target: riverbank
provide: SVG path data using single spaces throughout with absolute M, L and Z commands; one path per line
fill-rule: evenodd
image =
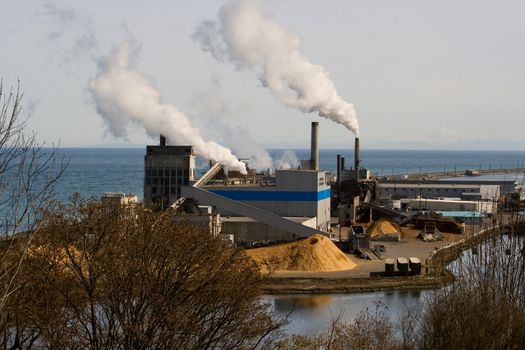
M 358 293 L 400 290 L 423 290 L 440 288 L 453 281 L 442 277 L 430 277 L 426 276 L 416 277 L 410 276 L 408 277 L 392 277 L 388 278 L 380 277 L 335 279 L 333 278 L 280 278 L 270 277 L 264 281 L 263 288 L 263 294 L 333 294 Z
M 370 277 L 341 277 L 344 273 L 330 273 L 304 274 L 291 274 L 287 276 L 282 274 L 271 274 L 265 276 L 262 290 L 263 294 L 324 294 L 347 293 L 357 293 L 402 290 L 424 290 L 441 288 L 453 282 L 454 276 L 446 267 L 464 251 L 473 247 L 499 232 L 498 227 L 492 227 L 469 235 L 457 241 L 436 249 L 425 262 L 424 274 L 420 276 L 406 276 L 384 277 L 380 272 L 370 273 Z

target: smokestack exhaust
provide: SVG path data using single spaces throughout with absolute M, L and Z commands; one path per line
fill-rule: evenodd
M 360 151 L 359 138 L 355 138 L 354 157 L 354 167 L 357 172 L 359 170 L 360 162 Z
M 317 122 L 312 122 L 311 125 L 311 159 L 310 157 L 311 163 L 311 169 L 314 170 L 318 171 L 319 169 L 319 150 L 318 146 L 319 132 L 319 123 Z
M 166 147 L 166 137 L 161 134 L 160 137 L 160 146 L 164 147 L 165 145 Z

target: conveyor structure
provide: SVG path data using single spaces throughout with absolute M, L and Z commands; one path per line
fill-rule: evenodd
M 296 238 L 303 237 L 308 237 L 316 234 L 320 234 L 329 237 L 329 233 L 312 228 L 289 220 L 273 213 L 261 209 L 223 196 L 206 190 L 201 188 L 222 169 L 221 163 L 215 163 L 210 170 L 191 186 L 186 186 L 181 188 L 181 198 L 190 198 L 203 205 L 211 205 L 223 210 L 234 213 L 240 216 L 244 216 L 271 226 L 288 232 L 294 234 Z M 176 209 L 184 202 L 179 199 L 172 207 Z

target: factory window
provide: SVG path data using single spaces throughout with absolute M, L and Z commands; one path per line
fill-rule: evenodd
M 153 178 L 152 180 L 152 184 L 155 185 L 159 184 L 158 183 L 158 179 L 157 178 Z
M 176 177 L 176 170 L 175 169 L 171 169 L 171 175 L 172 177 Z
M 151 175 L 153 176 L 157 176 L 157 170 L 156 169 L 152 169 L 151 171 Z
M 170 175 L 170 170 L 166 169 L 165 171 L 164 169 L 164 175 L 165 177 L 169 177 Z
M 184 178 L 188 178 L 189 176 L 189 171 L 187 170 L 183 170 L 183 176 Z
M 157 187 L 153 186 L 151 189 L 152 194 L 156 194 L 157 192 Z
M 150 185 L 151 181 L 151 179 L 147 177 L 146 176 L 145 181 L 146 185 Z
M 145 172 L 145 176 L 147 177 L 151 176 L 151 170 L 150 169 L 146 169 Z
M 171 187 L 170 190 L 171 194 L 176 194 L 176 187 Z

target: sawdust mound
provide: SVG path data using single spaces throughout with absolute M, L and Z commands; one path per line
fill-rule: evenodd
M 338 248 L 335 245 L 329 238 L 317 234 L 305 239 L 290 243 L 267 247 L 248 250 L 247 254 L 259 265 L 261 272 L 288 271 L 298 271 L 321 272 L 347 270 L 354 268 L 356 264 Z
M 387 235 L 392 235 L 401 234 L 401 227 L 397 223 L 390 221 L 386 219 L 379 219 L 371 224 L 367 230 L 371 238 L 378 236 Z

